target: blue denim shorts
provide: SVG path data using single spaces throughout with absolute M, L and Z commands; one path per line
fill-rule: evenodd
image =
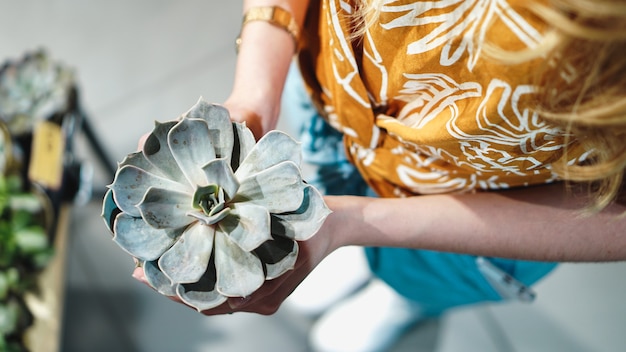
M 364 248 L 372 272 L 402 295 L 419 304 L 426 315 L 438 315 L 447 309 L 453 307 L 488 301 L 498 301 L 506 299 L 532 300 L 533 296 L 530 286 L 556 268 L 557 263 L 513 260 L 501 258 L 486 258 L 469 255 L 403 248 L 377 248 Z M 303 162 L 313 170 L 306 175 L 307 182 L 313 185 L 324 194 L 333 195 L 345 195 L 376 196 L 359 174 L 356 168 L 347 160 L 343 146 L 341 133 L 330 126 L 317 112 L 304 89 L 297 67 L 293 66 L 288 77 L 283 98 L 282 118 L 287 118 L 302 144 Z

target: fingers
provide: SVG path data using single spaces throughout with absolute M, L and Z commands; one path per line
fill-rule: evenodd
M 142 150 L 144 145 L 150 134 L 151 133 L 147 133 L 143 135 L 142 135 L 139 140 L 138 143 L 137 150 L 140 151 Z
M 249 128 L 255 137 L 256 140 L 260 139 L 266 131 L 263 126 L 262 118 L 255 112 L 239 106 L 233 104 L 225 103 L 224 105 L 229 111 L 230 116 L 232 121 L 241 123 L 245 123 L 247 128 Z
M 145 284 L 148 284 L 147 280 L 146 280 L 144 272 L 142 267 L 138 266 L 136 266 L 132 274 L 132 277 L 141 282 Z
M 300 243 L 300 252 L 294 267 L 292 270 L 274 279 L 265 281 L 263 285 L 253 293 L 246 297 L 229 297 L 226 302 L 214 308 L 200 312 L 208 316 L 224 314 L 231 314 L 235 312 L 247 312 L 265 315 L 272 315 L 278 310 L 284 301 L 308 275 L 326 254 L 326 245 L 323 238 L 316 238 L 315 236 L 311 239 Z M 139 281 L 149 286 L 142 267 L 136 267 L 133 273 L 133 277 Z M 168 297 L 172 300 L 187 306 L 179 297 Z
M 265 315 L 272 315 L 278 310 L 284 301 L 308 275 L 311 270 L 308 256 L 301 256 L 292 271 L 274 279 L 266 281 L 259 289 L 249 296 L 244 298 L 240 297 L 233 297 L 228 299 L 229 307 L 234 311 L 250 312 Z
M 294 269 L 295 271 L 272 280 L 266 281 L 262 287 L 249 296 L 245 297 L 231 297 L 224 303 L 214 308 L 200 312 L 204 315 L 209 316 L 227 314 L 231 314 L 235 312 L 247 312 L 265 315 L 272 315 L 279 309 L 281 305 L 308 273 L 308 271 L 303 271 Z M 154 290 L 154 289 L 147 281 L 142 267 L 135 267 L 132 277 Z M 167 296 L 170 300 L 184 305 L 195 310 L 195 308 L 188 306 L 178 296 Z

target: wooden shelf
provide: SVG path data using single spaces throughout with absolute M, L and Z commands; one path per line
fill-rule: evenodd
M 65 205 L 60 210 L 54 244 L 55 254 L 38 279 L 40 290 L 39 294 L 31 293 L 26 294 L 25 299 L 27 305 L 35 319 L 33 325 L 28 328 L 24 335 L 24 342 L 31 352 L 59 352 L 61 347 L 61 329 L 63 325 L 63 309 L 65 289 L 65 264 L 69 223 L 70 207 Z

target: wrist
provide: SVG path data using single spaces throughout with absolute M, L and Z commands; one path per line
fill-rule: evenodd
M 246 96 L 231 95 L 223 104 L 229 111 L 232 120 L 237 122 L 246 123 L 247 127 L 251 130 L 257 140 L 270 131 L 275 129 L 280 111 L 279 107 L 279 103 L 272 103 L 268 102 L 266 97 L 265 101 L 250 99 L 246 99 Z
M 326 203 L 333 212 L 329 215 L 323 227 L 323 231 L 329 236 L 329 247 L 333 250 L 346 246 L 357 245 L 363 246 L 368 244 L 368 240 L 372 235 L 372 231 L 377 232 L 374 227 L 368 227 L 367 222 L 364 216 L 367 205 L 372 198 L 352 196 L 324 196 Z
M 279 114 L 283 89 L 289 68 L 292 61 L 293 51 L 291 40 L 288 35 L 278 28 L 256 21 L 248 24 L 243 30 L 244 42 L 237 58 L 236 73 L 232 91 L 225 105 L 241 110 L 245 109 L 255 113 L 260 119 L 258 124 L 262 134 L 254 134 L 258 137 L 276 127 Z M 286 38 L 282 41 L 277 41 L 271 36 L 280 35 Z
M 325 199 L 328 205 L 333 212 L 328 218 L 324 226 L 325 230 L 331 233 L 332 246 L 336 248 L 353 245 L 367 247 L 408 247 L 421 248 L 421 234 L 425 230 L 423 221 L 416 221 L 415 216 L 418 212 L 407 211 L 404 207 L 399 207 L 399 199 L 381 198 L 358 196 L 326 196 Z
M 242 32 L 247 24 L 257 21 L 267 23 L 283 31 L 290 36 L 293 42 L 294 52 L 297 52 L 300 29 L 294 17 L 289 10 L 287 10 L 280 6 L 256 6 L 248 8 L 244 14 L 242 22 Z M 238 53 L 243 40 L 241 34 L 236 38 L 236 48 Z

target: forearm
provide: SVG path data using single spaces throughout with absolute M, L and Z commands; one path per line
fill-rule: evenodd
M 582 198 L 566 194 L 561 184 L 500 192 L 491 192 L 461 195 L 432 195 L 398 199 L 378 199 L 354 197 L 328 197 L 328 202 L 334 211 L 326 229 L 334 237 L 335 247 L 348 245 L 406 247 L 489 256 L 548 261 L 606 261 L 626 259 L 626 218 L 619 216 L 626 208 L 620 205 L 613 205 L 597 214 L 582 215 Z
M 251 21 L 243 27 L 240 34 L 241 42 L 237 59 L 233 89 L 225 104 L 230 109 L 235 111 L 244 110 L 258 115 L 259 120 L 246 122 L 260 125 L 251 126 L 257 137 L 275 128 L 280 110 L 280 101 L 285 80 L 296 49 L 294 41 L 290 34 L 284 29 L 265 21 Z M 267 6 L 279 6 L 292 14 L 299 28 L 302 28 L 308 2 L 303 0 L 245 0 L 243 7 L 244 14 L 252 7 Z M 232 118 L 246 120 L 248 116 L 237 116 L 236 112 Z

